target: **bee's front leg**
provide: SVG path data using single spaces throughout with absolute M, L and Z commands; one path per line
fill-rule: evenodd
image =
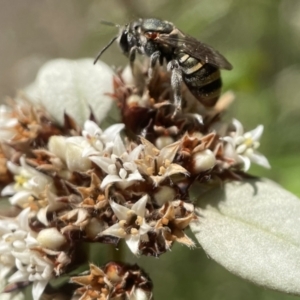
M 176 60 L 173 60 L 169 62 L 167 66 L 168 71 L 170 71 L 172 72 L 171 77 L 171 85 L 173 90 L 174 96 L 174 101 L 175 109 L 174 113 L 172 117 L 174 117 L 175 116 L 177 112 L 181 110 L 181 103 L 182 101 L 181 92 L 182 74 L 181 68 Z
M 130 66 L 133 71 L 133 64 L 136 57 L 136 54 L 138 50 L 138 47 L 137 46 L 133 46 L 130 50 L 129 55 Z
M 153 74 L 153 69 L 155 66 L 155 65 L 160 58 L 161 54 L 161 52 L 159 51 L 155 51 L 155 52 L 151 54 L 150 59 L 150 66 L 148 70 L 148 78 L 151 79 Z

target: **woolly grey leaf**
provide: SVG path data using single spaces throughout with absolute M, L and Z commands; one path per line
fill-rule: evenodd
M 113 100 L 106 93 L 113 93 L 113 72 L 111 68 L 99 60 L 95 66 L 93 63 L 93 59 L 87 58 L 78 60 L 57 59 L 47 62 L 40 70 L 34 83 L 28 87 L 25 91 L 33 102 L 42 104 L 53 118 L 61 124 L 63 124 L 64 116 L 64 111 L 75 119 L 80 126 L 89 118 L 92 109 L 94 115 L 99 122 L 104 119 L 111 106 Z
M 197 212 L 200 220 L 191 224 L 191 228 L 200 244 L 209 256 L 233 273 L 259 285 L 283 292 L 300 295 L 300 287 L 299 283 L 300 273 L 300 202 L 298 198 L 270 180 L 249 180 L 242 182 L 234 182 L 226 183 L 224 187 L 214 189 L 199 197 Z

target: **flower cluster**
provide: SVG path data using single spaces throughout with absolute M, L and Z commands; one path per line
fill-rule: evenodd
M 152 283 L 147 274 L 136 265 L 126 265 L 119 263 L 108 263 L 102 269 L 90 263 L 90 270 L 89 274 L 71 278 L 71 282 L 76 283 L 82 286 L 75 291 L 75 295 L 81 295 L 80 300 L 98 299 L 103 300 L 107 299 L 116 300 L 126 299 L 130 300 L 145 299 L 152 299 Z
M 6 292 L 13 291 L 17 287 L 14 283 L 25 286 L 33 282 L 32 292 L 35 299 L 39 299 L 49 281 L 55 274 L 60 275 L 63 269 L 69 262 L 69 258 L 66 252 L 58 250 L 66 243 L 65 237 L 54 228 L 44 229 L 37 233 L 29 228 L 28 223 L 30 219 L 30 208 L 26 208 L 15 218 L 0 218 L 0 232 L 1 236 L 0 245 L 0 256 L 1 268 L 0 279 L 4 280 L 7 275 L 14 271 L 14 272 L 8 279 L 9 285 L 5 288 Z
M 269 167 L 267 159 L 257 152 L 258 142 L 263 130 L 262 125 L 244 135 L 242 125 L 234 119 L 231 125 L 221 120 L 221 116 L 231 99 L 231 94 L 225 94 L 213 109 L 204 108 L 183 86 L 183 109 L 175 114 L 170 84 L 170 74 L 161 67 L 155 68 L 150 83 L 143 67 L 136 65 L 130 73 L 127 69 L 114 77 L 114 91 L 110 94 L 120 109 L 122 122 L 102 130 L 92 117 L 86 121 L 81 129 L 76 120 L 65 114 L 65 122 L 60 126 L 40 108 L 36 108 L 26 100 L 15 101 L 9 106 L 0 107 L 0 177 L 6 185 L 2 191 L 2 196 L 9 196 L 10 204 L 22 211 L 16 218 L 10 219 L 4 217 L 0 219 L 0 266 L 2 279 L 14 272 L 7 280 L 11 283 L 33 283 L 34 300 L 38 299 L 51 279 L 65 272 L 76 263 L 76 246 L 84 242 L 110 243 L 116 246 L 122 238 L 133 254 L 158 256 L 170 249 L 175 241 L 194 248 L 195 244 L 184 232 L 191 222 L 197 220 L 189 188 L 197 182 L 202 184 L 204 189 L 221 180 L 243 178 L 243 170 L 248 170 L 251 162 Z M 151 299 L 151 283 L 137 267 L 118 267 L 114 264 L 106 266 L 103 271 L 92 264 L 90 275 L 72 278 L 72 282 L 82 285 L 76 292 L 83 299 Z M 121 269 L 120 273 L 112 275 L 111 270 Z M 12 290 L 7 286 L 6 291 Z

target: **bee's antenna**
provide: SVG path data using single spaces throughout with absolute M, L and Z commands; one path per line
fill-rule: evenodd
M 100 20 L 100 23 L 105 25 L 119 28 L 121 27 L 121 25 L 113 23 L 113 22 L 102 20 Z
M 96 63 L 104 52 L 109 48 L 118 37 L 119 36 L 115 36 L 106 46 L 102 49 L 101 50 L 97 55 L 94 61 L 94 64 L 96 64 Z

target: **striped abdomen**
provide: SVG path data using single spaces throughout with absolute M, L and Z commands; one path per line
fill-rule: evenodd
M 209 64 L 203 64 L 198 60 L 183 52 L 182 53 L 178 53 L 177 60 L 182 71 L 182 76 L 184 81 L 191 92 L 200 102 L 206 106 L 214 106 L 220 96 L 222 83 L 220 75 L 220 70 L 216 67 Z

